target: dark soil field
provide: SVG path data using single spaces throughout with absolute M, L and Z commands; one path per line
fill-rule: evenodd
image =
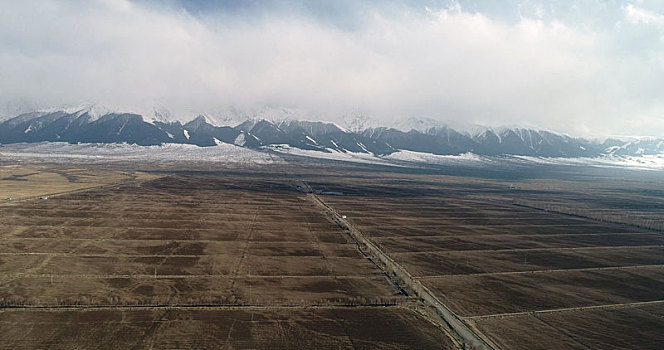
M 474 321 L 480 330 L 490 336 L 504 349 L 552 349 L 559 348 L 582 349 L 592 348 L 603 349 L 660 349 L 664 341 L 664 333 L 659 330 L 664 329 L 664 307 L 661 303 L 657 304 L 610 308 L 576 310 L 546 313 L 522 314 L 513 316 L 479 319 Z
M 146 348 L 163 349 L 330 349 L 411 348 L 420 349 L 453 348 L 453 343 L 433 325 L 425 321 L 413 311 L 402 308 L 381 308 L 360 307 L 351 309 L 326 308 L 288 309 L 252 308 L 217 310 L 203 309 L 89 310 L 84 311 L 64 310 L 52 311 L 12 310 L 0 311 L 0 332 L 3 336 L 0 349 L 74 349 L 142 349 Z
M 607 193 L 618 193 L 619 185 L 630 188 L 653 185 L 639 180 L 620 185 L 613 181 L 562 180 L 554 177 L 545 185 L 543 179 L 523 180 L 507 183 L 502 180 L 425 175 L 397 174 L 376 179 L 357 178 L 345 183 L 332 178 L 316 179 L 312 187 L 338 191 L 345 195 L 322 196 L 323 201 L 347 217 L 348 221 L 428 289 L 441 302 L 473 328 L 487 337 L 494 347 L 508 349 L 603 349 L 607 348 L 658 349 L 663 347 L 661 305 L 664 300 L 664 233 L 626 224 L 603 222 L 582 216 L 546 211 L 513 204 L 520 198 L 544 203 L 550 198 L 571 199 L 578 195 L 586 208 L 592 207 L 593 197 L 584 185 L 604 188 L 598 199 L 598 207 L 605 207 L 609 201 Z M 622 199 L 626 206 L 633 198 L 621 191 Z M 658 212 L 645 210 L 642 214 L 657 219 Z M 642 192 L 637 191 L 635 203 L 643 202 Z M 655 310 L 646 312 L 644 304 Z
M 170 174 L 149 181 L 123 183 L 110 187 L 4 204 L 0 209 L 0 332 L 3 336 L 1 348 L 97 348 L 99 343 L 108 348 L 456 348 L 448 334 L 416 311 L 421 306 L 400 291 L 379 268 L 361 254 L 350 237 L 320 211 L 305 194 L 296 190 L 293 184 L 274 177 L 268 179 L 200 173 L 196 175 Z
M 570 269 L 563 271 L 555 271 L 520 274 L 492 274 L 459 276 L 447 278 L 427 278 L 425 282 L 445 303 L 462 316 L 474 316 L 581 307 L 612 304 L 621 304 L 664 300 L 664 266 L 655 266 L 631 269 L 583 270 Z
M 0 247 L 0 268 L 3 272 L 0 299 L 11 305 L 25 303 L 44 305 L 67 303 L 78 305 L 105 305 L 115 303 L 134 305 L 188 304 L 192 305 L 216 303 L 232 304 L 291 305 L 365 303 L 402 302 L 399 291 L 388 283 L 382 272 L 360 254 L 350 239 L 312 205 L 305 196 L 278 182 L 245 181 L 212 177 L 168 176 L 133 187 L 127 186 L 54 197 L 48 200 L 23 202 L 1 208 L 2 240 Z

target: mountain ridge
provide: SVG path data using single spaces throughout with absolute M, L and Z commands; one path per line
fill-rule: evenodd
M 73 109 L 26 113 L 0 121 L 0 144 L 42 142 L 46 141 L 76 143 L 127 143 L 141 145 L 156 145 L 169 143 L 197 145 L 203 147 L 226 143 L 253 149 L 281 145 L 310 151 L 367 153 L 375 155 L 386 155 L 403 150 L 441 155 L 456 155 L 468 153 L 493 156 L 510 155 L 548 157 L 594 157 L 604 155 L 651 155 L 664 153 L 664 138 L 634 138 L 627 140 L 608 138 L 602 141 L 586 139 L 553 132 L 528 128 L 483 128 L 473 133 L 459 130 L 443 125 L 434 125 L 429 120 L 419 124 L 427 127 L 405 131 L 392 127 L 371 127 L 360 129 L 348 130 L 334 123 L 291 119 L 271 120 L 260 118 L 250 118 L 235 126 L 219 125 L 205 115 L 200 115 L 186 123 L 155 118 L 148 120 L 139 114 L 113 112 L 100 108 L 88 107 L 77 110 Z

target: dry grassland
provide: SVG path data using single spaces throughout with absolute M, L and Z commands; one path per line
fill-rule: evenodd
M 444 304 L 472 327 L 484 334 L 497 347 L 507 349 L 623 348 L 646 349 L 661 348 L 662 315 L 664 296 L 664 239 L 661 233 L 629 225 L 605 222 L 518 206 L 511 203 L 521 194 L 499 181 L 421 175 L 397 174 L 370 179 L 359 177 L 343 182 L 334 178 L 310 180 L 312 188 L 340 192 L 344 195 L 321 197 L 340 214 L 346 215 L 353 225 L 425 286 Z M 547 189 L 538 193 L 535 186 L 526 191 L 526 198 L 544 201 L 553 195 L 554 187 L 550 183 Z M 577 184 L 560 190 L 568 198 L 584 186 Z M 640 303 L 647 303 L 650 311 L 644 312 Z M 586 206 L 591 205 L 593 198 L 583 198 Z M 621 324 L 622 317 L 633 317 Z M 605 195 L 600 202 L 608 201 Z
M 130 180 L 145 180 L 156 177 L 147 173 L 92 169 L 44 166 L 32 165 L 28 166 L 20 165 L 5 165 L 0 167 L 0 198 L 5 201 L 8 197 L 17 200 L 58 194 L 124 182 Z
M 112 348 L 302 348 L 455 348 L 450 337 L 414 310 L 418 303 L 401 293 L 375 265 L 360 253 L 352 240 L 302 193 L 280 178 L 257 178 L 233 176 L 172 174 L 150 180 L 64 194 L 44 200 L 15 201 L 0 208 L 0 333 L 4 334 L 3 348 L 86 348 L 99 343 Z

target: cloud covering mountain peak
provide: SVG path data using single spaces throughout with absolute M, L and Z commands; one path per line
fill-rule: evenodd
M 82 2 L 37 0 L 29 2 L 0 2 L 0 105 L 7 114 L 49 106 L 91 101 L 151 116 L 154 106 L 166 106 L 176 118 L 234 107 L 245 110 L 278 109 L 305 110 L 334 117 L 362 111 L 385 124 L 404 117 L 428 118 L 451 124 L 455 122 L 488 125 L 527 125 L 585 135 L 624 133 L 640 135 L 662 135 L 664 67 L 661 62 L 664 27 L 660 24 L 663 10 L 650 1 L 601 4 L 575 1 L 552 4 L 545 2 L 504 2 L 493 7 L 482 1 L 429 1 L 426 7 L 416 1 L 374 2 L 332 2 L 323 9 L 302 1 L 268 1 L 257 7 L 224 1 L 204 6 L 203 2 L 100 0 Z

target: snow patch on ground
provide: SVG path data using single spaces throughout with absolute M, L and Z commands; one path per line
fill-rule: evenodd
M 348 152 L 342 152 L 332 149 L 326 148 L 327 152 L 311 150 L 307 150 L 291 147 L 286 144 L 278 144 L 274 145 L 264 146 L 263 148 L 273 151 L 286 154 L 322 159 L 359 163 L 370 164 L 375 164 L 395 166 L 401 166 L 375 156 L 370 153 Z
M 411 162 L 431 164 L 442 165 L 472 165 L 481 164 L 483 165 L 496 162 L 498 160 L 491 157 L 481 156 L 471 153 L 466 153 L 459 155 L 438 155 L 434 154 L 402 150 L 382 157 L 383 159 L 406 162 Z
M 419 167 L 428 165 L 461 166 L 479 168 L 502 167 L 517 167 L 540 164 L 578 166 L 617 167 L 652 170 L 664 170 L 664 155 L 652 156 L 607 156 L 596 158 L 553 158 L 522 156 L 484 156 L 471 153 L 466 153 L 458 155 L 441 155 L 403 150 L 382 156 L 376 156 L 370 153 L 352 152 L 342 152 L 327 148 L 328 152 L 298 149 L 285 144 L 267 146 L 263 148 L 281 153 L 322 159 L 371 164 L 406 167 Z
M 285 144 L 266 146 L 262 149 L 274 152 L 263 152 L 222 142 L 212 147 L 202 147 L 186 144 L 166 144 L 158 146 L 141 146 L 126 144 L 104 144 L 92 143 L 72 144 L 60 142 L 41 142 L 0 145 L 0 159 L 41 159 L 48 160 L 63 159 L 87 161 L 111 161 L 116 162 L 136 160 L 151 162 L 186 161 L 203 161 L 227 163 L 265 164 L 286 162 L 275 153 L 347 162 L 405 167 L 418 167 L 430 165 L 478 167 L 503 167 L 537 165 L 552 165 L 614 167 L 629 168 L 643 170 L 664 170 L 664 154 L 652 156 L 618 156 L 612 155 L 594 158 L 553 158 L 522 156 L 482 156 L 470 153 L 458 155 L 440 155 L 402 150 L 388 155 L 376 156 L 370 153 L 354 152 L 342 152 L 328 148 L 326 152 L 298 149 Z M 235 142 L 243 141 L 240 134 Z
M 403 150 L 388 155 L 382 156 L 383 159 L 403 165 L 413 167 L 419 167 L 428 165 L 443 166 L 456 166 L 470 168 L 484 168 L 499 167 L 522 166 L 525 162 L 521 160 L 516 161 L 512 158 L 508 157 L 484 156 L 471 153 L 465 153 L 458 155 L 438 155 L 430 153 L 426 153 Z
M 402 162 L 438 165 L 457 165 L 481 167 L 500 166 L 518 166 L 538 164 L 580 166 L 613 167 L 618 167 L 651 170 L 664 170 L 664 155 L 651 156 L 647 155 L 639 156 L 620 156 L 610 155 L 593 158 L 555 158 L 524 156 L 482 156 L 471 153 L 467 153 L 459 155 L 439 155 L 402 150 L 382 157 L 383 159 Z
M 568 165 L 579 165 L 605 167 L 622 167 L 639 169 L 644 170 L 664 170 L 664 154 L 660 155 L 625 156 L 609 155 L 593 158 L 548 158 L 540 157 L 518 156 L 514 156 L 514 158 L 533 163 L 549 164 Z
M 284 161 L 277 156 L 225 143 L 211 147 L 202 147 L 185 144 L 166 144 L 158 146 L 142 146 L 126 144 L 104 144 L 90 143 L 72 144 L 60 142 L 43 142 L 41 143 L 25 143 L 5 145 L 0 145 L 0 159 L 13 158 L 24 159 L 28 158 L 47 159 L 69 159 L 109 161 L 127 161 L 131 160 L 152 161 L 204 161 L 226 163 L 238 163 L 259 164 L 280 163 Z

